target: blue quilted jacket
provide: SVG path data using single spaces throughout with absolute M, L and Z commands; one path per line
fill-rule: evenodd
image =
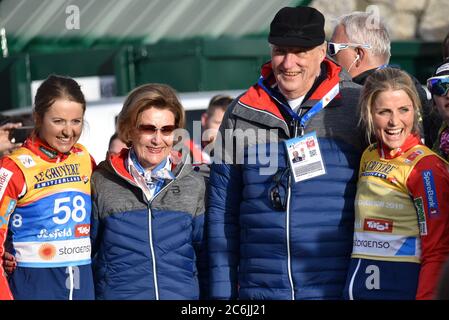
M 220 130 L 223 140 L 217 142 L 216 153 L 227 159 L 225 163 L 214 163 L 211 168 L 210 187 L 206 217 L 208 239 L 210 294 L 213 299 L 341 299 L 346 277 L 352 246 L 356 181 L 361 152 L 365 146 L 358 130 L 356 106 L 360 87 L 352 83 L 339 67 L 329 60 L 322 63 L 323 80 L 305 104 L 313 105 L 320 97 L 320 91 L 329 79 L 340 84 L 340 94 L 328 106 L 306 122 L 305 133 L 316 131 L 327 174 L 294 184 L 289 173 L 282 176 L 280 194 L 287 204 L 286 210 L 276 212 L 271 205 L 270 192 L 281 174 L 288 166 L 283 140 L 291 137 L 288 117 L 280 111 L 278 100 L 256 84 L 233 103 L 227 111 Z M 241 156 L 237 146 L 230 162 L 224 155 L 226 141 L 232 141 L 231 135 L 238 130 L 254 129 L 277 130 L 275 134 L 258 135 L 255 141 L 247 140 Z M 262 74 L 265 79 L 269 79 L 271 74 L 270 66 L 265 64 Z M 275 157 L 260 157 L 261 152 L 275 153 Z M 243 161 L 237 161 L 239 156 L 243 157 Z
M 101 163 L 92 176 L 93 196 L 93 213 L 91 231 L 94 258 L 93 264 L 96 299 L 132 300 L 172 300 L 185 299 L 194 300 L 205 294 L 203 283 L 207 282 L 206 265 L 203 239 L 205 182 L 203 176 L 189 165 L 180 162 L 173 171 L 176 178 L 165 182 L 163 188 L 148 202 L 141 189 L 124 167 L 124 160 L 127 156 L 124 149 L 121 154 Z

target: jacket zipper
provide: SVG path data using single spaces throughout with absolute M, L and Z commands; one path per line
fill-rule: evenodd
M 155 289 L 155 300 L 160 300 L 159 293 L 157 275 L 156 259 L 154 251 L 153 241 L 152 234 L 152 222 L 151 205 L 155 198 L 171 185 L 178 176 L 180 176 L 185 166 L 185 164 L 184 164 L 179 173 L 179 174 L 164 187 L 158 192 L 154 195 L 152 199 L 148 202 L 149 226 L 149 234 L 150 250 L 152 258 L 153 276 L 154 285 Z M 146 196 L 145 192 L 142 190 L 144 192 L 145 196 Z
M 293 283 L 292 276 L 291 259 L 290 238 L 290 210 L 291 188 L 291 177 L 289 174 L 288 179 L 287 198 L 286 219 L 286 234 L 287 246 L 287 250 L 288 276 L 291 288 L 291 300 L 295 300 L 294 284 Z
M 131 180 L 123 176 L 117 171 L 113 165 L 111 166 L 117 175 L 121 177 L 127 181 L 132 185 L 136 186 L 140 188 L 145 198 L 147 199 L 148 203 L 149 225 L 148 224 L 149 230 L 149 235 L 150 249 L 152 260 L 153 278 L 155 290 L 155 300 L 160 300 L 159 293 L 157 275 L 157 271 L 156 262 L 153 243 L 152 234 L 152 230 L 151 205 L 158 195 L 160 194 L 172 184 L 176 178 L 180 176 L 185 167 L 185 163 L 184 162 L 179 172 L 172 181 L 171 181 L 157 193 L 153 197 L 150 201 L 149 198 L 143 189 L 133 180 Z
M 153 278 L 155 291 L 155 300 L 159 300 L 159 292 L 158 287 L 157 272 L 156 263 L 154 251 L 152 235 L 152 221 L 150 203 L 148 207 L 149 221 L 149 237 L 150 251 L 152 259 Z
M 286 223 L 287 251 L 288 257 L 287 255 L 288 269 L 288 276 L 291 288 L 291 300 L 296 300 L 295 295 L 295 290 L 293 281 L 292 276 L 292 263 L 291 259 L 290 236 L 290 202 L 291 198 L 292 180 L 292 176 L 291 173 L 288 177 L 287 199 L 286 218 L 287 219 Z M 298 121 L 295 121 L 294 137 L 298 137 L 299 132 L 301 137 L 304 133 L 304 127 L 300 126 L 298 131 Z

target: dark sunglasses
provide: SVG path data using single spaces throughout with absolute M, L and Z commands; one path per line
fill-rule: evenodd
M 273 177 L 273 186 L 269 190 L 268 194 L 271 205 L 276 211 L 285 211 L 287 206 L 287 188 L 283 182 L 284 177 L 286 173 L 290 172 L 290 168 L 285 168 L 283 169 L 279 169 L 277 173 Z
M 162 135 L 167 136 L 171 135 L 175 129 L 177 129 L 176 125 L 169 125 L 158 128 L 156 126 L 147 124 L 142 124 L 137 127 L 137 129 L 140 131 L 146 134 L 153 135 L 158 131 L 160 131 Z
M 432 94 L 434 95 L 441 96 L 445 96 L 448 94 L 449 90 L 449 76 L 445 75 L 447 76 L 432 77 L 427 80 L 427 87 Z

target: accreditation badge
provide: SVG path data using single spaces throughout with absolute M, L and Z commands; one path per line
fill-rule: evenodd
M 324 175 L 326 172 L 319 146 L 318 140 L 316 136 L 316 132 L 311 132 L 299 137 L 298 137 L 284 141 L 287 150 L 290 166 L 295 182 L 303 181 L 309 179 L 319 176 Z

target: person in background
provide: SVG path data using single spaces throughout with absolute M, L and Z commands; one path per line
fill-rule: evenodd
M 449 254 L 449 179 L 448 164 L 430 149 L 421 143 L 419 119 L 420 102 L 413 80 L 406 72 L 393 68 L 385 68 L 374 72 L 366 80 L 360 100 L 361 121 L 367 129 L 366 134 L 368 139 L 374 135 L 377 141 L 366 149 L 360 163 L 359 177 L 355 202 L 355 224 L 353 248 L 350 268 L 345 289 L 345 297 L 349 299 L 380 299 L 384 300 L 421 299 L 434 299 L 441 269 Z
M 183 128 L 185 119 L 184 110 L 172 88 L 162 84 L 147 84 L 134 89 L 128 96 L 119 115 L 117 127 L 119 137 L 129 148 L 123 148 L 119 154 L 110 154 L 107 160 L 100 163 L 92 178 L 93 201 L 92 236 L 96 298 L 120 300 L 139 299 L 151 300 L 168 299 L 174 300 L 181 299 L 195 300 L 205 295 L 206 286 L 203 281 L 207 281 L 205 254 L 203 238 L 205 183 L 204 177 L 189 164 L 188 152 L 183 156 L 174 151 L 175 137 L 175 130 Z
M 201 147 L 196 144 L 193 140 L 187 140 L 186 142 L 188 145 L 191 152 L 192 158 L 194 164 L 209 164 L 212 162 L 211 158 L 213 155 L 213 147 L 217 134 L 220 125 L 227 107 L 232 103 L 233 98 L 229 96 L 220 94 L 212 97 L 209 103 L 207 110 L 201 115 L 201 124 L 203 129 Z
M 339 64 L 350 73 L 355 83 L 362 85 L 365 83 L 367 77 L 378 69 L 386 66 L 389 62 L 391 54 L 391 47 L 389 34 L 386 25 L 382 19 L 375 19 L 371 13 L 357 11 L 339 17 L 331 39 L 328 45 L 328 54 Z M 431 148 L 437 136 L 437 130 L 441 123 L 440 119 L 432 110 L 431 102 L 428 98 L 425 90 L 417 79 L 412 77 L 422 105 L 422 124 L 424 131 L 425 144 Z
M 442 120 L 442 124 L 438 131 L 438 135 L 432 149 L 443 158 L 449 161 L 449 59 L 447 59 L 437 67 L 432 77 L 427 80 L 427 87 L 431 94 L 435 107 L 435 108 Z
M 206 220 L 209 258 L 210 298 L 215 299 L 276 299 L 280 300 L 301 299 L 341 299 L 349 263 L 352 244 L 356 172 L 363 148 L 363 138 L 357 128 L 357 105 L 360 89 L 338 65 L 326 58 L 326 46 L 324 30 L 324 16 L 313 7 L 283 7 L 276 14 L 270 25 L 269 40 L 272 60 L 263 65 L 259 81 L 233 102 L 226 111 L 216 139 L 210 179 Z M 289 165 L 290 152 L 286 146 L 304 145 L 308 159 L 300 163 L 305 165 L 293 173 Z M 309 173 L 315 175 L 306 180 Z
M 118 137 L 118 133 L 114 133 L 110 138 L 108 146 L 108 150 L 106 156 L 107 159 L 108 155 L 109 154 L 119 154 L 120 152 L 123 148 L 127 148 L 126 144 Z
M 26 140 L 22 146 L 0 160 L 1 189 L 0 210 L 0 255 L 3 259 L 5 241 L 8 235 L 8 250 L 12 253 L 15 270 L 8 276 L 9 288 L 2 269 L 0 273 L 0 296 L 4 299 L 26 299 L 65 300 L 94 299 L 94 292 L 90 253 L 91 255 L 90 230 L 91 200 L 90 179 L 95 163 L 85 148 L 77 142 L 82 132 L 86 102 L 79 86 L 73 79 L 52 74 L 39 87 L 36 94 L 33 114 L 35 121 L 34 133 Z
M 233 98 L 229 96 L 225 95 L 217 95 L 212 97 L 209 104 L 206 112 L 202 114 L 201 119 L 201 123 L 204 129 L 203 137 L 202 142 L 202 147 L 204 148 L 215 141 L 217 134 L 219 128 L 223 119 L 224 114 L 227 108 L 233 100 Z

